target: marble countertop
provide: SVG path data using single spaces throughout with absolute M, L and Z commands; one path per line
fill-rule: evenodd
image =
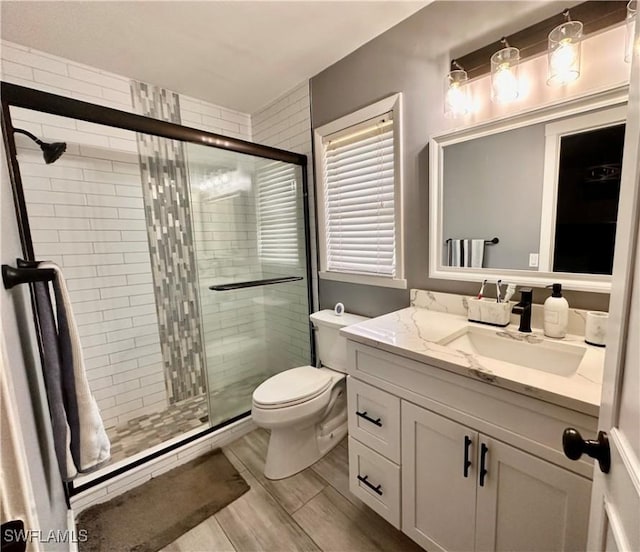
M 583 336 L 568 335 L 562 340 L 545 338 L 541 330 L 534 329 L 532 334 L 521 334 L 515 325 L 502 328 L 469 322 L 464 315 L 438 312 L 424 308 L 413 306 L 343 328 L 341 334 L 351 340 L 455 373 L 480 380 L 488 384 L 504 388 L 597 417 L 599 412 L 605 349 L 585 344 Z M 569 376 L 562 376 L 474 354 L 467 353 L 437 343 L 455 332 L 462 330 L 466 326 L 474 326 L 495 331 L 508 338 L 571 344 L 585 349 L 585 353 L 575 373 Z

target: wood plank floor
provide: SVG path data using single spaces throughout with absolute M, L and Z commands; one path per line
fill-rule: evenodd
M 211 552 L 215 551 L 246 552 L 263 551 L 267 552 L 304 551 L 347 552 L 373 551 L 424 552 L 421 548 L 367 507 L 348 491 L 348 451 L 346 438 L 320 461 L 293 477 L 278 481 L 270 481 L 264 477 L 263 471 L 269 437 L 266 431 L 257 429 L 223 449 L 225 454 L 252 487 L 250 491 L 166 547 L 160 552 Z

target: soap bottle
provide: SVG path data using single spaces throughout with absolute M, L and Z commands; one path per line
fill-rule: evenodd
M 553 338 L 564 338 L 567 332 L 568 320 L 568 314 L 569 306 L 567 301 L 562 295 L 562 288 L 560 283 L 554 283 L 552 286 L 552 295 L 545 300 L 544 305 L 544 335 Z

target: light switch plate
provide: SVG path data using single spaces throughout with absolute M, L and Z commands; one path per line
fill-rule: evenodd
M 530 253 L 529 258 L 529 267 L 538 267 L 539 261 L 539 254 L 537 253 Z

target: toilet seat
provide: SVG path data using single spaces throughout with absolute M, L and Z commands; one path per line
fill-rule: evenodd
M 253 404 L 262 409 L 273 409 L 290 407 L 307 402 L 321 395 L 332 386 L 333 379 L 328 372 L 310 366 L 303 366 L 284 371 L 271 377 L 256 388 L 253 394 Z

